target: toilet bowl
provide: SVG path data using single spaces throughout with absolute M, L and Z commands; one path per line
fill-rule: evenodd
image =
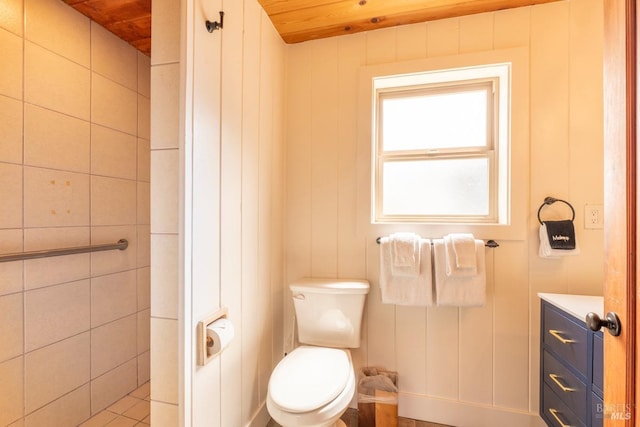
M 301 346 L 294 350 L 277 365 L 270 378 L 267 399 L 267 409 L 273 419 L 284 427 L 317 427 L 346 426 L 339 418 L 346 410 L 354 395 L 356 381 L 349 351 L 344 349 L 307 346 Z
M 270 377 L 266 402 L 268 412 L 275 421 L 284 427 L 346 427 L 339 417 L 345 412 L 355 393 L 356 383 L 349 348 L 360 347 L 360 335 L 364 303 L 370 284 L 364 280 L 304 278 L 290 284 L 296 317 L 299 346 L 280 361 Z

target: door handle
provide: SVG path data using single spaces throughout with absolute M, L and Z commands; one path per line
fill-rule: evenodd
M 607 312 L 605 319 L 601 319 L 599 315 L 593 312 L 589 312 L 586 316 L 585 322 L 589 328 L 593 331 L 597 331 L 604 327 L 608 329 L 609 333 L 613 336 L 619 336 L 621 332 L 621 326 L 619 318 L 616 313 L 612 312 Z

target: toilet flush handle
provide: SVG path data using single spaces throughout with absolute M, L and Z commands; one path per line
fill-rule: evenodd
M 304 300 L 306 299 L 304 294 L 301 293 L 293 295 L 293 298 L 296 299 L 300 300 Z

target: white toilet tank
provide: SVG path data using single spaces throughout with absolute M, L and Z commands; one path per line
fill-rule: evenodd
M 345 348 L 358 348 L 360 344 L 360 335 L 364 304 L 366 296 L 369 290 L 369 283 L 365 280 L 303 278 L 290 284 L 296 314 L 299 342 L 305 344 L 328 347 Z

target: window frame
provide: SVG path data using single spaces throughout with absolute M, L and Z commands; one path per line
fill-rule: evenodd
M 376 129 L 374 145 L 375 167 L 375 187 L 373 196 L 375 201 L 374 221 L 379 223 L 390 222 L 455 222 L 494 223 L 498 221 L 498 161 L 498 116 L 500 108 L 498 95 L 500 80 L 495 76 L 488 77 L 384 88 L 376 92 L 375 113 L 376 117 L 375 124 Z M 488 164 L 487 176 L 488 186 L 488 211 L 486 215 L 457 214 L 453 213 L 444 215 L 430 214 L 384 214 L 384 167 L 386 163 L 409 161 L 452 160 L 466 158 L 486 159 Z M 384 125 L 383 104 L 385 100 L 403 98 L 468 92 L 479 89 L 485 91 L 487 100 L 486 113 L 486 127 L 485 146 L 460 146 L 453 148 L 432 148 L 397 150 L 384 150 Z

